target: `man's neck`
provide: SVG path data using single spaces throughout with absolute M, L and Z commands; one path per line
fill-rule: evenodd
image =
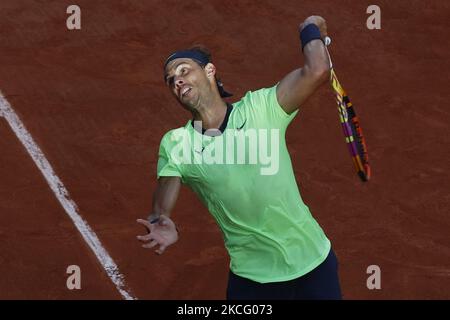
M 227 110 L 227 106 L 225 102 L 219 96 L 213 100 L 209 101 L 204 101 L 204 103 L 201 103 L 197 110 L 193 113 L 194 121 L 201 121 L 203 129 L 207 130 L 210 129 L 219 129 L 224 120 Z

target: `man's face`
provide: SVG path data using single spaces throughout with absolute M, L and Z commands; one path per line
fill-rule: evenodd
M 197 63 L 191 59 L 185 58 L 180 58 L 172 61 L 167 65 L 165 79 L 168 86 L 172 93 L 183 106 L 190 110 L 194 109 L 199 103 L 201 96 L 205 89 L 209 87 L 209 82 L 204 68 L 203 68 Z

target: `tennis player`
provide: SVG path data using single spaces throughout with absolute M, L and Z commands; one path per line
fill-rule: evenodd
M 226 299 L 234 300 L 243 299 L 341 299 L 337 260 L 329 240 L 304 203 L 299 192 L 285 140 L 286 129 L 307 99 L 328 79 L 330 74 L 329 59 L 322 39 L 327 35 L 326 22 L 321 16 L 310 16 L 302 23 L 299 29 L 304 60 L 304 66 L 291 72 L 274 86 L 248 92 L 238 101 L 232 104 L 226 102 L 224 98 L 229 97 L 218 77 L 208 50 L 197 48 L 178 51 L 170 55 L 164 65 L 164 78 L 169 89 L 182 106 L 193 115 L 184 127 L 171 130 L 165 134 L 161 141 L 157 169 L 158 184 L 153 196 L 153 208 L 149 219 L 137 221 L 148 229 L 148 234 L 137 237 L 145 248 L 156 248 L 156 252 L 161 254 L 179 239 L 178 230 L 170 216 L 177 199 L 181 185 L 185 184 L 195 192 L 215 219 L 222 232 L 225 245 L 230 257 L 230 267 Z

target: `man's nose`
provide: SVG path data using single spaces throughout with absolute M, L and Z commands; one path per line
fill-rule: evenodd
M 175 80 L 175 86 L 177 89 L 184 85 L 184 83 L 183 79 L 179 78 Z

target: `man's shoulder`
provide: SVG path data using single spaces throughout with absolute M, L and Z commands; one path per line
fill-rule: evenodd
M 255 90 L 251 90 L 247 91 L 241 99 L 235 103 L 236 106 L 257 104 L 261 102 L 261 100 L 266 100 L 269 95 L 275 93 L 276 95 L 276 90 L 277 84 L 275 84 L 275 85 L 267 87 L 260 88 Z
M 169 130 L 163 135 L 161 140 L 161 144 L 169 144 L 177 142 L 179 142 L 181 138 L 189 134 L 189 130 L 190 120 L 185 126 L 171 129 Z

